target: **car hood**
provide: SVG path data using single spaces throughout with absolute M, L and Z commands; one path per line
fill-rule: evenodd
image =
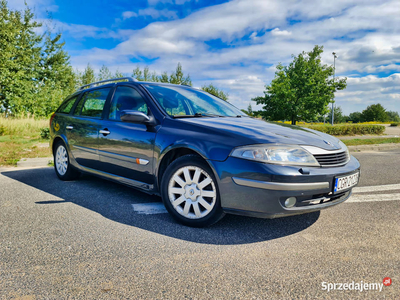
M 183 118 L 178 120 L 185 123 L 205 127 L 211 131 L 223 131 L 226 137 L 234 138 L 237 146 L 249 144 L 275 143 L 316 146 L 328 150 L 336 150 L 341 148 L 338 139 L 327 134 L 317 131 L 302 127 L 289 125 L 285 124 L 268 122 L 258 119 L 246 117 L 237 118 L 233 117 L 200 117 L 198 118 Z

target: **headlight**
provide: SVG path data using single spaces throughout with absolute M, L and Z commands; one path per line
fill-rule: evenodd
M 271 145 L 266 144 L 262 145 L 257 145 L 240 147 L 235 149 L 231 154 L 231 156 L 246 159 L 268 163 L 285 165 L 308 166 L 320 166 L 317 161 L 311 153 L 299 146 L 291 145 Z

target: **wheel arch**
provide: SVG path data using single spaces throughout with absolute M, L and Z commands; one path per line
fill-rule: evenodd
M 69 150 L 68 147 L 67 143 L 65 138 L 61 136 L 55 136 L 53 140 L 51 146 L 52 153 L 54 156 L 55 147 L 59 141 L 61 141 L 66 145 L 67 151 Z
M 203 160 L 211 169 L 215 176 L 215 172 L 212 166 L 208 161 L 206 157 L 199 151 L 195 149 L 185 146 L 177 146 L 175 147 L 171 147 L 164 152 L 161 157 L 156 171 L 157 177 L 157 188 L 160 193 L 160 189 L 162 177 L 166 170 L 168 166 L 174 161 L 180 157 L 187 155 L 195 155 Z

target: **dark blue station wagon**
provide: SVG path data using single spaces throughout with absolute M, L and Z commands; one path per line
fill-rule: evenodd
M 281 217 L 317 211 L 343 202 L 350 197 L 352 189 L 358 182 L 361 165 L 349 152 L 346 146 L 336 138 L 323 133 L 300 127 L 271 123 L 249 117 L 230 104 L 201 90 L 186 86 L 158 83 L 140 82 L 128 77 L 94 83 L 82 87 L 63 102 L 50 119 L 51 147 L 54 157 L 56 175 L 62 180 L 72 180 L 77 178 L 82 171 L 139 189 L 148 193 L 160 195 L 167 210 L 176 220 L 186 225 L 199 227 L 214 224 L 227 213 L 266 218 Z

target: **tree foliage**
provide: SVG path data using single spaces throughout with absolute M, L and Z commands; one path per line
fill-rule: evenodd
M 64 44 L 61 40 L 61 34 L 53 34 L 48 30 L 40 36 L 37 32 L 43 25 L 34 20 L 34 13 L 26 6 L 24 11 L 14 11 L 9 9 L 5 0 L 0 0 L 0 109 L 4 112 L 15 116 L 32 114 L 36 116 L 46 116 L 56 108 L 60 103 L 75 87 L 75 78 L 74 73 L 69 63 L 69 55 L 63 50 Z
M 336 124 L 345 122 L 346 120 L 345 116 L 343 115 L 342 108 L 339 106 L 334 106 L 334 123 Z M 332 110 L 330 110 L 327 116 L 326 120 L 329 124 L 331 122 L 332 118 Z
M 251 104 L 249 104 L 247 110 L 243 109 L 240 110 L 249 116 L 255 116 L 255 113 L 252 108 Z
M 379 104 L 374 104 L 367 107 L 366 109 L 362 111 L 362 120 L 365 122 L 373 121 L 377 121 L 384 122 L 389 121 L 389 118 L 385 109 L 382 105 L 378 103 Z
M 323 46 L 315 46 L 312 51 L 300 53 L 297 57 L 292 56 L 294 60 L 287 66 L 278 64 L 275 76 L 270 85 L 266 86 L 266 90 L 263 96 L 252 99 L 263 106 L 262 116 L 269 120 L 289 120 L 294 124 L 299 120 L 311 120 L 316 119 L 318 115 L 325 115 L 328 111 L 328 105 L 333 99 L 335 91 L 345 89 L 347 78 L 339 79 L 334 81 L 332 77 L 334 70 L 333 66 L 326 65 L 321 63 L 321 55 L 323 52 Z
M 103 65 L 100 70 L 98 76 L 98 81 L 106 80 L 108 79 L 112 79 L 113 77 L 112 73 L 111 72 L 107 66 Z
M 180 84 L 192 86 L 192 81 L 191 83 L 190 75 L 185 75 L 183 72 L 182 66 L 179 62 L 175 71 L 168 76 L 168 72 L 164 72 L 160 75 L 156 75 L 158 74 L 154 71 L 152 73 L 147 65 L 142 71 L 138 66 L 134 69 L 131 76 L 139 81 L 158 82 L 177 84 Z
M 229 94 L 228 94 L 216 87 L 212 84 L 208 84 L 210 85 L 203 85 L 201 89 L 215 96 L 224 100 L 224 101 L 228 101 L 228 98 Z
M 388 121 L 393 122 L 400 122 L 400 117 L 398 112 L 392 111 L 386 111 L 388 117 Z
M 361 112 L 354 112 L 349 114 L 349 118 L 347 119 L 353 123 L 357 123 L 362 122 L 362 116 Z

